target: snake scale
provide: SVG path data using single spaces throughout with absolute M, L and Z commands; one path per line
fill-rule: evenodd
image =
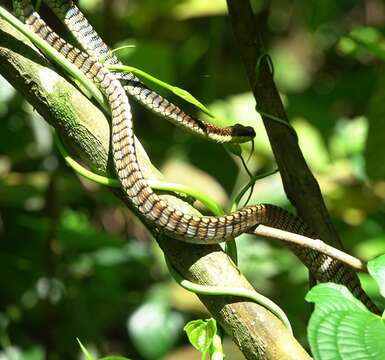
M 141 171 L 136 154 L 131 109 L 125 90 L 119 80 L 94 58 L 72 46 L 63 40 L 45 24 L 29 0 L 13 0 L 16 14 L 37 34 L 75 65 L 89 78 L 102 89 L 110 105 L 112 117 L 112 149 L 115 168 L 122 188 L 131 204 L 143 217 L 148 223 L 174 238 L 187 242 L 199 244 L 209 244 L 222 242 L 233 238 L 245 232 L 252 232 L 257 225 L 261 224 L 309 237 L 317 238 L 311 229 L 299 218 L 276 206 L 265 204 L 249 206 L 225 216 L 192 216 L 184 213 L 170 206 L 155 193 L 148 184 Z M 355 272 L 341 263 L 327 256 L 310 249 L 306 249 L 293 245 L 288 246 L 308 268 L 315 278 L 322 282 L 331 281 L 346 285 L 368 308 L 377 313 L 380 312 L 361 287 Z M 65 2 L 73 12 L 74 6 L 71 1 L 47 1 L 49 5 L 56 4 L 61 9 Z M 77 16 L 75 21 L 87 28 L 88 22 L 76 7 Z M 152 93 L 151 97 L 155 98 L 158 94 Z M 82 31 L 73 34 L 80 36 Z
M 248 141 L 255 137 L 255 132 L 252 127 L 239 124 L 225 128 L 221 128 L 201 120 L 195 118 L 184 111 L 179 107 L 147 87 L 133 73 L 114 73 L 124 85 L 126 92 L 143 105 L 150 110 L 175 124 L 184 128 L 196 134 L 219 143 L 240 143 Z M 62 20 L 69 30 L 87 53 L 99 61 L 103 59 L 103 63 L 117 65 L 122 63 L 119 60 L 110 50 L 77 7 L 73 1 L 61 0 L 49 0 L 45 2 L 58 17 Z

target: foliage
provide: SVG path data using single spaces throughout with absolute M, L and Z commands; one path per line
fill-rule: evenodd
M 49 355 L 52 359 L 75 358 L 81 356 L 76 337 L 81 338 L 95 359 L 104 354 L 119 353 L 133 359 L 144 359 L 152 357 L 141 350 L 148 334 L 126 325 L 150 302 L 157 310 L 158 332 L 167 332 L 168 338 L 162 342 L 164 358 L 171 358 L 176 351 L 183 351 L 183 358 L 191 350 L 186 338 L 181 338 L 182 320 L 208 316 L 195 299 L 172 284 L 157 248 L 138 222 L 105 188 L 80 179 L 67 168 L 54 146 L 50 128 L 2 78 L 0 85 L 0 262 L 2 295 L 0 301 L 0 357 L 37 360 Z M 385 252 L 384 227 L 385 171 L 382 153 L 384 128 L 384 73 L 378 50 L 373 51 L 375 45 L 382 47 L 385 20 L 383 3 L 375 1 L 364 2 L 372 10 L 362 11 L 363 3 L 355 0 L 311 2 L 302 0 L 296 2 L 279 1 L 252 1 L 268 52 L 272 56 L 276 80 L 308 163 L 318 179 L 329 210 L 348 251 L 367 260 Z M 261 122 L 254 109 L 254 104 L 222 1 L 141 0 L 124 2 L 87 0 L 79 2 L 90 20 L 111 46 L 134 45 L 119 52 L 126 64 L 139 68 L 167 82 L 188 90 L 226 124 L 237 122 L 256 127 L 255 153 L 247 164 L 254 174 L 258 175 L 276 168 Z M 154 163 L 164 172 L 170 181 L 182 182 L 207 192 L 225 208 L 249 179 L 239 160 L 214 144 L 206 143 L 159 119 L 138 105 L 133 103 L 136 131 Z M 307 318 L 303 299 L 306 286 L 306 272 L 296 259 L 281 246 L 244 235 L 238 240 L 239 266 L 260 292 L 275 300 L 287 312 L 300 341 L 306 344 L 303 318 Z M 288 207 L 278 174 L 257 182 L 250 203 L 267 202 Z M 379 301 L 373 279 L 364 276 L 365 285 Z M 166 299 L 151 296 L 160 286 L 167 294 Z M 373 32 L 360 32 L 363 24 L 372 28 Z M 243 358 L 238 354 L 227 357 L 235 360 Z M 242 145 L 247 154 L 251 145 Z
M 378 286 L 379 286 L 380 292 L 383 297 L 385 297 L 385 255 L 383 255 L 371 261 L 368 264 L 368 270 L 370 274 L 376 281 Z
M 372 313 L 343 286 L 330 283 L 317 285 L 309 292 L 306 299 L 316 304 L 315 309 L 310 319 L 308 327 L 308 336 L 313 356 L 317 360 L 325 360 L 329 359 L 340 360 L 357 360 L 361 359 L 374 360 L 379 360 L 385 358 L 385 326 L 384 319 Z M 385 254 L 373 260 L 368 263 L 368 268 L 370 273 L 376 280 L 382 294 L 384 293 Z
M 216 322 L 213 318 L 206 320 L 198 320 L 190 321 L 184 328 L 190 342 L 194 347 L 202 353 L 202 360 L 206 359 L 206 354 L 210 354 L 210 359 L 214 359 L 216 360 L 223 359 L 223 354 L 220 337 L 219 338 Z

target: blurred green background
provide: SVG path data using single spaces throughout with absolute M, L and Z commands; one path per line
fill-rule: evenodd
M 76 359 L 81 357 L 76 336 L 96 355 L 119 354 L 136 359 L 200 359 L 199 354 L 189 346 L 182 329 L 187 320 L 209 316 L 194 296 L 183 291 L 170 279 L 159 249 L 142 225 L 107 189 L 80 178 L 65 166 L 53 143 L 51 131 L 42 119 L 4 79 L 0 78 L 0 360 Z M 385 165 L 384 158 L 385 103 L 384 42 L 381 32 L 385 27 L 385 2 L 380 0 L 262 1 L 253 2 L 256 15 L 255 23 L 261 31 L 266 48 L 273 60 L 276 81 L 308 163 L 318 180 L 334 222 L 348 251 L 367 260 L 385 252 Z M 126 64 L 138 67 L 163 80 L 188 90 L 204 103 L 222 120 L 256 126 L 256 150 L 248 164 L 253 173 L 263 173 L 276 167 L 261 121 L 254 109 L 254 103 L 234 39 L 224 0 L 104 0 L 85 0 L 79 2 L 87 17 L 110 46 L 135 45 L 118 53 Z M 134 112 L 136 132 L 155 165 L 161 169 L 169 180 L 191 185 L 210 195 L 226 208 L 248 178 L 239 161 L 222 147 L 195 137 L 157 117 L 135 103 Z M 306 346 L 306 322 L 310 307 L 305 301 L 307 273 L 297 259 L 279 244 L 242 236 L 238 243 L 240 268 L 258 290 L 278 303 L 289 316 L 298 339 Z M 266 202 L 290 208 L 282 188 L 280 178 L 279 174 L 257 181 L 251 203 Z M 243 359 L 230 342 L 225 348 L 229 359 Z M 41 13 L 55 27 L 64 31 L 63 26 L 44 8 Z M 376 296 L 375 285 L 365 277 L 364 282 L 371 295 Z M 248 143 L 244 148 L 246 158 L 251 147 Z

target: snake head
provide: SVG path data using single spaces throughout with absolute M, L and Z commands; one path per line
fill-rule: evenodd
M 234 139 L 233 142 L 240 143 L 246 142 L 252 140 L 256 135 L 254 128 L 250 126 L 244 126 L 240 124 L 236 124 L 232 126 L 232 132 L 231 134 Z

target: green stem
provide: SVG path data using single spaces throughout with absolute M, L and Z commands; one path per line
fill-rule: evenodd
M 278 117 L 269 113 L 267 113 L 263 111 L 258 108 L 256 108 L 256 110 L 259 114 L 263 116 L 271 119 L 289 128 L 296 136 L 297 138 L 297 134 L 295 130 L 292 125 L 285 120 Z
M 255 182 L 261 179 L 272 175 L 278 172 L 280 170 L 276 169 L 259 175 L 253 175 L 249 181 L 242 189 L 238 194 L 234 200 L 233 203 L 231 210 L 232 212 L 236 210 L 237 209 L 242 198 L 251 186 L 252 187 L 255 183 Z
M 210 360 L 223 360 L 224 358 L 224 352 L 222 344 L 222 340 L 221 336 L 217 333 L 218 334 L 214 334 L 213 340 L 210 348 L 210 352 L 211 356 L 210 355 Z
M 219 216 L 223 215 L 225 213 L 218 204 L 208 196 L 188 186 L 179 184 L 156 180 L 148 180 L 149 186 L 154 189 L 164 191 L 169 191 L 183 193 L 196 199 L 203 203 L 214 215 Z M 107 177 L 96 174 L 88 170 L 72 158 L 67 151 L 60 140 L 56 132 L 54 134 L 55 142 L 61 154 L 68 165 L 80 175 L 99 184 L 106 186 L 119 188 L 121 185 L 117 179 Z
M 165 259 L 170 273 L 175 280 L 182 287 L 189 291 L 199 294 L 203 295 L 232 296 L 237 296 L 247 298 L 265 307 L 278 317 L 292 334 L 292 330 L 291 325 L 286 315 L 281 308 L 268 298 L 254 291 L 242 288 L 229 287 L 215 286 L 207 286 L 193 283 L 183 278 L 173 267 L 168 260 L 166 256 Z

